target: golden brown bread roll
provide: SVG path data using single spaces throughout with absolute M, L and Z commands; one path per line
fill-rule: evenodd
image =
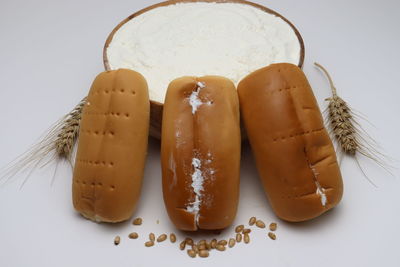
M 73 202 L 75 209 L 88 219 L 100 222 L 119 222 L 129 219 L 134 211 L 140 194 L 143 173 L 147 148 L 149 121 L 149 100 L 147 84 L 143 76 L 136 72 L 125 69 L 104 72 L 97 76 L 89 92 L 87 103 L 84 108 L 79 135 L 79 141 L 73 177 Z
M 163 192 L 164 200 L 170 218 L 178 229 L 192 231 L 199 229 L 223 229 L 230 225 L 235 217 L 238 203 L 239 185 L 240 151 L 241 147 L 239 110 L 237 93 L 234 84 L 226 78 L 214 76 L 207 76 L 201 78 L 185 77 L 174 80 L 169 86 L 166 97 L 163 113 L 161 148 Z
M 295 65 L 283 63 L 284 64 L 274 64 L 251 73 L 239 83 L 238 90 L 242 117 L 255 158 L 259 174 L 270 202 L 277 216 L 284 220 L 296 222 L 311 219 L 318 216 L 338 204 L 342 196 L 343 188 L 342 180 L 335 153 L 332 143 L 324 126 L 321 114 L 311 88 L 302 70 Z

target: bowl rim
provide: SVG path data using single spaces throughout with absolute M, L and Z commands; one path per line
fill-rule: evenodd
M 104 45 L 103 50 L 103 63 L 106 71 L 111 70 L 108 59 L 107 53 L 107 49 L 113 38 L 116 32 L 126 23 L 132 19 L 146 12 L 159 7 L 177 4 L 180 3 L 194 3 L 198 2 L 209 3 L 235 3 L 249 5 L 259 9 L 265 12 L 276 16 L 280 18 L 288 24 L 292 28 L 296 35 L 300 44 L 300 54 L 299 63 L 296 65 L 300 68 L 303 68 L 305 53 L 305 48 L 303 39 L 300 33 L 294 25 L 286 18 L 277 12 L 262 5 L 252 2 L 244 0 L 171 0 L 154 4 L 144 8 L 132 14 L 120 22 L 111 32 L 108 36 Z M 163 104 L 157 101 L 151 100 L 149 101 L 153 104 L 163 106 Z

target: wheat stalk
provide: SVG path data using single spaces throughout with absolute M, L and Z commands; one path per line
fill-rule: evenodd
M 5 180 L 6 182 L 20 172 L 24 172 L 29 171 L 21 186 L 23 186 L 33 171 L 38 167 L 42 167 L 53 161 L 60 162 L 58 161 L 67 160 L 71 165 L 73 165 L 72 161 L 73 149 L 78 138 L 81 118 L 83 108 L 87 100 L 85 96 L 74 109 L 54 124 L 45 134 L 40 141 L 14 160 L 5 168 L 0 180 Z M 54 172 L 53 181 L 55 174 Z
M 329 103 L 327 108 L 328 114 L 328 120 L 330 132 L 334 137 L 338 144 L 342 152 L 346 155 L 353 157 L 364 176 L 368 179 L 370 183 L 376 186 L 366 174 L 359 161 L 357 155 L 360 154 L 370 159 L 391 174 L 389 167 L 381 158 L 387 157 L 376 148 L 378 145 L 365 131 L 358 122 L 356 115 L 345 101 L 337 95 L 337 90 L 329 73 L 323 66 L 317 63 L 313 63 L 327 76 L 332 93 L 332 96 L 326 99 Z

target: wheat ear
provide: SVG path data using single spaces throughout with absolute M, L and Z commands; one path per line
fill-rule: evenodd
M 372 185 L 376 186 L 366 174 L 361 165 L 358 159 L 359 155 L 365 156 L 390 173 L 388 165 L 381 159 L 386 157 L 377 148 L 377 144 L 366 132 L 361 126 L 357 119 L 356 115 L 345 101 L 337 95 L 337 90 L 329 73 L 323 66 L 317 63 L 313 63 L 327 76 L 330 86 L 333 95 L 325 100 L 328 101 L 327 114 L 330 132 L 334 137 L 343 153 L 352 157 L 355 159 L 358 166 L 363 174 Z
M 86 103 L 87 97 L 81 100 L 79 104 L 70 112 L 61 124 L 62 126 L 59 132 L 55 141 L 55 148 L 57 157 L 63 159 L 67 159 L 72 165 L 71 157 L 73 148 L 78 137 L 83 108 Z
M 29 171 L 21 186 L 23 186 L 33 171 L 38 167 L 42 167 L 53 161 L 57 161 L 58 162 L 64 160 L 68 161 L 73 166 L 72 159 L 73 149 L 79 134 L 79 130 L 83 107 L 86 103 L 87 99 L 85 96 L 73 110 L 58 121 L 47 131 L 38 143 L 34 145 L 24 153 L 11 162 L 4 170 L 1 180 L 6 181 L 6 182 L 18 173 Z

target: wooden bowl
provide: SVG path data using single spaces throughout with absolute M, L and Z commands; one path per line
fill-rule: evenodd
M 249 5 L 257 8 L 263 11 L 276 16 L 280 18 L 286 22 L 293 29 L 295 33 L 298 38 L 300 45 L 300 59 L 298 65 L 301 69 L 302 68 L 304 60 L 305 51 L 303 39 L 298 31 L 292 23 L 284 17 L 278 13 L 264 6 L 254 3 L 248 1 L 240 0 L 169 0 L 171 1 L 162 2 L 145 8 L 131 15 L 118 24 L 112 31 L 109 35 L 105 43 L 103 51 L 103 59 L 104 65 L 106 70 L 110 70 L 107 53 L 107 49 L 109 45 L 112 40 L 114 35 L 119 29 L 123 25 L 127 22 L 136 17 L 148 11 L 159 7 L 171 5 L 178 3 L 199 2 L 229 3 L 237 3 Z M 163 104 L 156 101 L 151 100 L 150 103 L 151 108 L 150 115 L 150 135 L 160 140 L 161 136 L 161 128 L 162 120 Z

